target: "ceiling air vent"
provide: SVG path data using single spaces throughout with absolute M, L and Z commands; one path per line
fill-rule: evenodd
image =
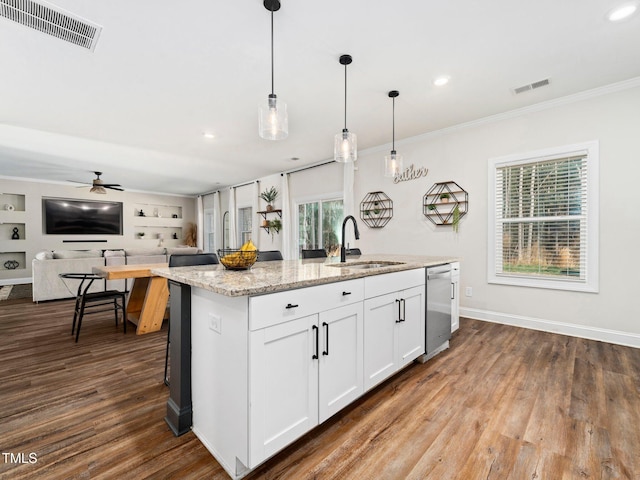
M 517 94 L 523 93 L 527 91 L 535 89 L 549 85 L 550 81 L 549 79 L 542 79 L 544 80 L 537 81 L 530 84 L 524 85 L 513 89 L 514 93 Z
M 18 23 L 63 40 L 93 51 L 97 42 L 102 27 L 98 25 L 64 11 L 55 5 L 49 4 L 41 0 L 37 2 L 30 0 L 0 0 L 0 15 Z

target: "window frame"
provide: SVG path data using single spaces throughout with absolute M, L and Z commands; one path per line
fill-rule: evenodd
M 236 209 L 236 228 L 237 240 L 239 245 L 243 245 L 247 241 L 252 239 L 254 223 L 253 212 L 253 205 L 245 205 L 243 206 L 238 206 Z M 241 220 L 245 218 L 245 216 L 248 220 L 249 230 L 242 230 L 243 225 Z M 248 213 L 248 217 L 246 217 L 246 213 Z
M 598 293 L 599 287 L 599 141 L 590 141 L 582 143 L 573 144 L 489 159 L 488 178 L 488 283 L 560 290 Z M 586 256 L 584 280 L 563 277 L 556 279 L 546 277 L 542 278 L 521 273 L 509 275 L 498 271 L 496 245 L 498 223 L 496 204 L 497 200 L 497 173 L 500 168 L 522 165 L 586 154 L 587 175 L 586 198 L 587 219 L 586 224 L 586 249 L 582 251 Z
M 296 199 L 294 203 L 296 215 L 295 226 L 295 244 L 298 258 L 301 258 L 300 239 L 300 232 L 299 225 L 300 221 L 299 214 L 299 207 L 305 204 L 316 203 L 320 204 L 318 209 L 320 226 L 322 228 L 323 219 L 322 212 L 322 204 L 326 202 L 341 201 L 343 202 L 343 210 L 344 208 L 344 197 L 341 192 L 333 192 L 330 193 Z M 323 234 L 322 230 L 319 231 L 320 238 L 322 241 Z M 322 243 L 319 248 L 324 248 Z M 338 232 L 338 238 L 342 233 Z M 339 237 L 339 242 L 343 241 Z

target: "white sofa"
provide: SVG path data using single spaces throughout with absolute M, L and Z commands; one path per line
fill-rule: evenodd
M 184 254 L 202 253 L 197 247 L 186 247 L 164 248 L 160 247 L 151 249 L 93 250 L 63 250 L 38 253 L 32 261 L 33 302 L 49 300 L 72 298 L 76 296 L 79 280 L 62 279 L 59 275 L 63 273 L 91 273 L 93 266 L 146 264 L 151 263 L 168 263 L 170 256 L 175 253 Z M 122 291 L 129 290 L 132 280 L 105 281 L 94 281 L 90 291 L 99 291 L 107 289 L 114 289 Z

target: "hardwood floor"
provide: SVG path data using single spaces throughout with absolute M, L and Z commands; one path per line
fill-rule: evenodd
M 449 349 L 424 365 L 415 363 L 267 462 L 247 478 L 256 479 L 583 479 L 640 479 L 640 350 L 615 345 L 464 319 Z M 68 301 L 33 304 L 29 301 L 0 302 L 0 479 L 138 479 L 143 478 L 228 479 L 227 475 L 192 433 L 175 438 L 163 420 L 168 391 L 163 382 L 166 324 L 161 332 L 136 337 L 132 327 L 125 336 L 109 314 L 87 316 L 77 345 L 70 333 L 73 303 Z

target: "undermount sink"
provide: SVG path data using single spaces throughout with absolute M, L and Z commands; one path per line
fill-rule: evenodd
M 377 261 L 373 262 L 354 262 L 338 263 L 332 264 L 329 266 L 355 269 L 372 269 L 404 264 L 406 262 L 384 261 Z

